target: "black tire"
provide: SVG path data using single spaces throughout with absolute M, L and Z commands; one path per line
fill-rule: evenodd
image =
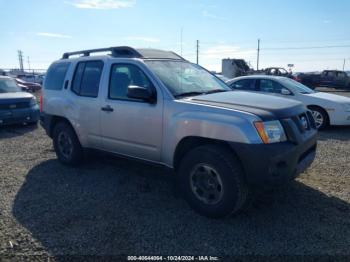
M 315 122 L 318 130 L 322 130 L 329 126 L 329 117 L 327 113 L 323 108 L 316 106 L 309 106 L 310 111 L 311 110 L 314 117 Z M 317 121 L 317 116 L 321 116 L 323 120 L 322 124 L 318 124 Z
M 83 150 L 81 145 L 77 137 L 75 132 L 71 126 L 71 125 L 65 122 L 60 122 L 55 125 L 53 132 L 53 143 L 56 154 L 60 162 L 66 165 L 75 166 L 81 163 L 83 156 Z M 62 142 L 62 136 L 67 137 L 68 145 L 66 146 L 70 148 L 68 155 L 67 150 L 63 149 Z
M 178 172 L 179 186 L 187 202 L 195 211 L 204 216 L 211 218 L 222 218 L 241 211 L 246 205 L 248 200 L 249 190 L 244 179 L 244 172 L 236 156 L 229 150 L 224 147 L 215 145 L 205 145 L 196 148 L 187 153 L 181 161 Z M 193 177 L 196 169 L 201 168 L 201 164 L 214 169 L 216 173 L 215 176 L 219 176 L 222 187 L 220 192 L 221 196 L 220 200 L 215 203 L 206 203 L 198 197 L 198 193 L 193 185 Z

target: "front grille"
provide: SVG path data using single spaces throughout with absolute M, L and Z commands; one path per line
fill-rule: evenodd
M 302 114 L 285 119 L 281 120 L 281 122 L 284 128 L 289 141 L 296 143 L 300 142 L 301 137 L 309 131 L 317 129 L 316 128 L 315 123 L 312 115 L 311 112 L 307 111 L 303 113 Z
M 9 110 L 25 108 L 29 108 L 30 106 L 30 102 L 14 102 L 16 103 L 12 103 L 0 104 L 0 110 Z
M 301 133 L 303 133 L 308 130 L 313 129 L 315 129 L 315 123 L 312 115 L 311 112 L 307 111 L 307 112 L 301 114 L 297 116 L 292 117 L 293 122 L 295 123 Z

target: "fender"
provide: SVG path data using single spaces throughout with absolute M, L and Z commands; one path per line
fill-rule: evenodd
M 248 144 L 253 143 L 257 144 L 261 143 L 261 140 L 252 124 L 252 116 L 247 117 L 245 113 L 244 116 L 240 116 L 231 112 L 231 114 L 225 114 L 215 111 L 228 111 L 226 110 L 220 110 L 214 109 L 209 112 L 201 111 L 189 111 L 178 113 L 172 116 L 168 122 L 165 121 L 164 132 L 162 162 L 169 166 L 173 167 L 173 161 L 176 148 L 181 140 L 187 137 L 201 137 L 209 139 L 213 139 L 230 142 L 235 142 Z

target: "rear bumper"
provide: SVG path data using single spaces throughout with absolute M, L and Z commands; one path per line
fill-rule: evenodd
M 261 185 L 272 186 L 285 183 L 295 178 L 309 167 L 315 158 L 317 143 L 317 133 L 313 132 L 303 143 L 297 144 L 290 142 L 286 142 L 270 144 L 231 144 L 232 148 L 234 149 L 242 163 L 246 176 L 247 183 L 251 185 Z
M 26 123 L 36 122 L 38 121 L 40 117 L 40 113 L 39 108 L 36 104 L 35 106 L 28 108 L 17 109 L 7 110 L 1 110 L 0 113 L 0 126 L 13 124 Z

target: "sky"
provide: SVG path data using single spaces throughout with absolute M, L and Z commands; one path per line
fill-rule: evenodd
M 25 68 L 46 69 L 52 61 L 59 59 L 64 52 L 113 46 L 149 47 L 175 51 L 191 62 L 196 62 L 196 41 L 199 40 L 199 64 L 210 70 L 221 72 L 221 58 L 243 58 L 255 69 L 257 61 L 257 40 L 260 39 L 260 68 L 275 66 L 286 68 L 288 64 L 294 64 L 293 71 L 312 71 L 328 69 L 342 69 L 345 59 L 345 70 L 350 70 L 350 0 L 307 0 L 264 0 L 127 0 L 0 0 L 0 68 L 19 68 L 17 50 L 23 51 Z

